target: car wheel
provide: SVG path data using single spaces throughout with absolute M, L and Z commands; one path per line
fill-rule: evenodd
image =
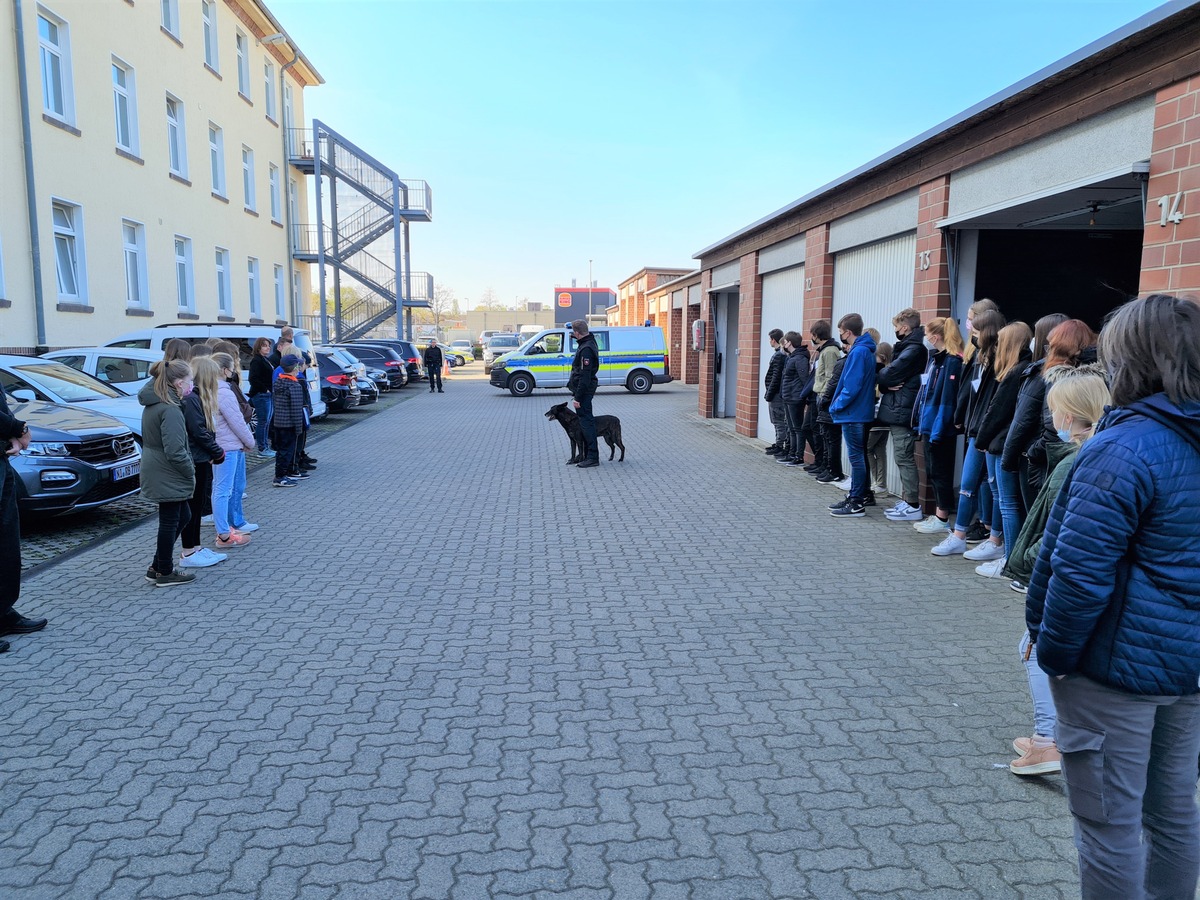
M 636 370 L 631 372 L 627 379 L 626 386 L 629 391 L 636 394 L 644 394 L 649 392 L 653 384 L 653 379 L 650 373 L 645 370 Z
M 532 376 L 524 373 L 518 373 L 510 377 L 508 384 L 508 388 L 513 396 L 521 397 L 530 396 L 534 387 L 534 382 Z
M 454 357 L 457 361 L 457 366 L 461 367 L 466 365 L 466 360 L 463 356 L 457 355 Z

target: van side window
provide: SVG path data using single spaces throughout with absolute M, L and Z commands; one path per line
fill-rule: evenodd
M 122 384 L 141 380 L 150 377 L 149 368 L 151 361 L 130 359 L 118 356 L 98 356 L 96 366 L 96 376 L 102 380 L 115 384 Z
M 610 349 L 609 344 L 609 333 L 606 331 L 594 331 L 590 333 L 596 338 L 597 347 L 599 352 L 606 352 Z M 572 354 L 578 349 L 578 343 L 572 335 L 569 340 L 569 350 Z
M 143 339 L 135 339 L 118 342 L 107 345 L 116 348 L 150 349 L 150 338 Z M 162 343 L 165 345 L 166 338 Z

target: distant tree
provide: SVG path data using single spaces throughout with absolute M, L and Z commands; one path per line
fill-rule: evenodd
M 474 309 L 477 311 L 506 311 L 511 308 L 506 305 L 497 299 L 494 289 L 489 286 L 483 293 L 479 302 Z

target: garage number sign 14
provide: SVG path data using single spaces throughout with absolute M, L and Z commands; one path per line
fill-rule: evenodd
M 1179 224 L 1183 218 L 1183 213 L 1181 208 L 1183 195 L 1180 191 L 1173 196 L 1165 195 L 1159 198 L 1157 202 L 1161 209 L 1160 225 L 1165 227 L 1170 223 Z

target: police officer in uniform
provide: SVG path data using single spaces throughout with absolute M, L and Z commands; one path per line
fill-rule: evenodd
M 568 384 L 573 396 L 573 404 L 578 416 L 584 439 L 585 459 L 577 464 L 579 469 L 599 466 L 596 424 L 592 409 L 592 399 L 598 385 L 599 356 L 596 341 L 584 319 L 571 322 L 572 334 L 578 343 L 572 366 L 572 371 Z
M 433 338 L 424 352 L 424 364 L 428 373 L 431 393 L 435 390 L 435 380 L 437 392 L 443 392 L 442 385 L 442 370 L 444 358 L 442 349 L 438 345 L 437 339 Z

